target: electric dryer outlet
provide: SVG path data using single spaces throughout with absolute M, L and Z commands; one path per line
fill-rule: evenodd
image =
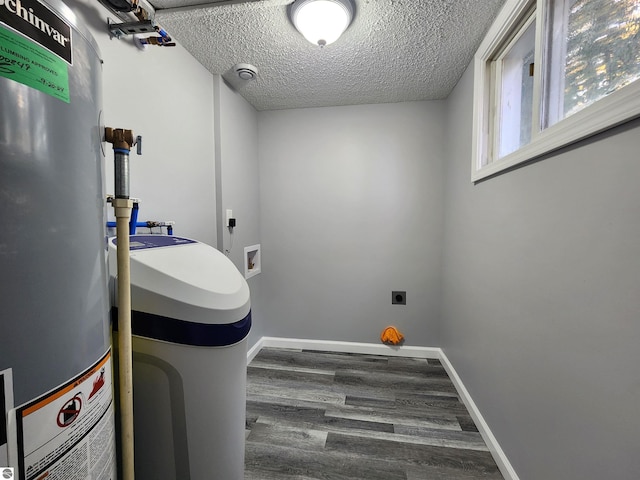
M 395 305 L 406 305 L 406 291 L 392 291 L 392 304 Z

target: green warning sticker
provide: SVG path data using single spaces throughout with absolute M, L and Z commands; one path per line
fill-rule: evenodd
M 68 70 L 68 64 L 62 59 L 35 43 L 0 26 L 0 76 L 10 79 L 43 92 L 67 103 L 70 102 Z

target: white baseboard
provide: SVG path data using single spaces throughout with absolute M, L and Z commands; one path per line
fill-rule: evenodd
M 262 342 L 262 347 L 273 347 L 295 349 L 316 350 L 347 353 L 355 353 L 377 355 L 420 358 L 432 358 L 436 359 L 440 358 L 441 349 L 415 346 L 390 346 L 383 344 L 359 343 L 353 342 L 318 340 L 298 339 L 275 337 L 262 337 L 259 342 Z
M 250 348 L 247 354 L 247 363 L 250 363 L 262 348 L 271 347 L 303 350 L 317 350 L 346 353 L 354 353 L 402 357 L 439 359 L 453 383 L 461 399 L 469 411 L 471 416 L 505 480 L 519 480 L 519 478 L 469 393 L 450 361 L 442 349 L 437 347 L 404 346 L 396 347 L 379 344 L 318 340 L 284 338 L 280 337 L 262 337 Z
M 264 346 L 264 338 L 266 337 L 261 337 L 255 344 L 248 349 L 247 356 L 247 363 L 248 365 Z
M 444 352 L 440 348 L 440 360 L 457 390 L 458 394 L 460 398 L 467 408 L 473 420 L 505 480 L 519 480 L 519 478 L 489 427 L 462 381 L 453 366 Z

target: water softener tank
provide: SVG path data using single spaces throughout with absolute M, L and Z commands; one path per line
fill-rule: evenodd
M 0 270 L 4 274 L 0 294 L 0 408 L 4 407 L 0 424 L 0 466 L 10 465 L 19 479 L 68 478 L 109 480 L 115 478 L 115 447 L 107 281 L 105 258 L 105 207 L 103 183 L 104 156 L 101 149 L 101 62 L 96 42 L 67 6 L 58 0 L 14 0 L 0 2 Z
M 251 326 L 251 309 L 249 288 L 244 278 L 228 257 L 213 247 L 188 238 L 162 235 L 132 235 L 130 239 L 132 324 L 135 439 L 135 475 L 140 480 L 244 480 L 247 339 Z M 115 284 L 117 243 L 115 238 L 109 240 L 109 260 Z

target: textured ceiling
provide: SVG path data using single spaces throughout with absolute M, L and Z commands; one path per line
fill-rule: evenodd
M 287 7 L 293 0 L 214 1 L 194 0 L 150 0 L 156 10 L 156 20 L 212 73 L 221 75 L 248 101 L 259 110 L 442 99 L 447 97 L 471 60 L 483 36 L 505 0 L 356 0 L 356 14 L 352 24 L 338 41 L 321 49 L 309 43 L 297 32 L 288 19 Z M 244 83 L 235 77 L 232 68 L 236 63 L 250 63 L 258 68 L 258 78 Z

